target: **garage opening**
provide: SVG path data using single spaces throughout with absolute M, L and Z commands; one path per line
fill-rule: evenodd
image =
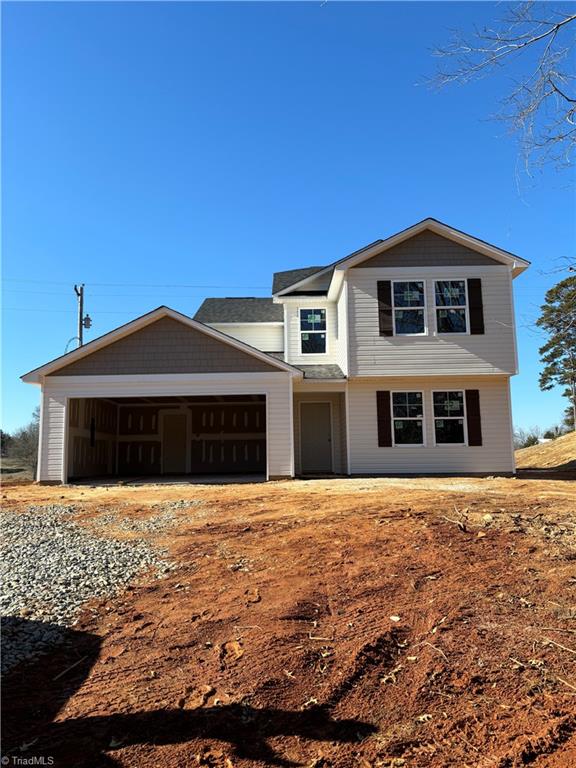
M 160 476 L 176 476 L 265 474 L 266 470 L 266 399 L 264 395 L 207 396 L 98 398 L 70 399 L 69 404 L 68 479 L 119 477 L 148 478 Z

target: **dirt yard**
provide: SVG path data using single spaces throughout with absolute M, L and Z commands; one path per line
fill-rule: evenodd
M 4 742 L 14 755 L 54 755 L 56 766 L 120 766 L 144 768 L 282 766 L 330 767 L 479 768 L 568 768 L 576 764 L 576 483 L 558 479 L 420 479 L 300 481 L 253 485 L 201 486 L 188 485 L 96 488 L 17 485 L 3 489 L 3 506 L 23 511 L 30 505 L 75 504 L 77 521 L 110 537 L 130 538 L 154 512 L 154 504 L 193 499 L 201 503 L 180 509 L 177 524 L 165 529 L 150 527 L 147 540 L 167 548 L 178 567 L 160 579 L 145 578 L 114 599 L 88 606 L 62 647 L 32 664 L 19 666 L 5 681 Z M 136 524 L 120 526 L 110 515 Z

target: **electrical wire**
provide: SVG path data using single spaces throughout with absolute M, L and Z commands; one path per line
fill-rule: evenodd
M 7 307 L 2 307 L 2 311 L 13 311 L 39 313 L 37 312 L 46 313 L 63 313 L 77 315 L 77 310 L 73 309 L 69 310 L 59 309 L 29 308 Z M 117 311 L 101 311 L 99 310 L 91 313 L 99 315 L 132 315 L 135 313 L 131 310 Z
M 203 284 L 156 284 L 146 283 L 142 284 L 132 283 L 104 283 L 85 281 L 86 284 L 97 287 L 118 287 L 141 288 L 159 288 L 170 289 L 193 288 L 207 289 L 207 288 L 230 289 L 261 289 L 264 290 L 271 286 L 241 285 Z M 27 279 L 3 278 L 3 282 L 39 284 L 62 285 L 70 286 L 71 282 L 67 281 L 32 280 Z

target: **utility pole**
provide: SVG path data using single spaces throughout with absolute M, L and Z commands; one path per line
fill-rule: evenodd
M 84 315 L 84 284 L 80 284 L 78 285 L 74 285 L 74 290 L 76 294 L 78 303 L 78 333 L 77 338 L 79 343 L 79 347 L 83 345 L 83 328 L 89 329 L 92 324 L 91 318 L 88 314 Z
M 79 285 L 74 285 L 74 290 L 77 296 L 78 302 L 78 333 L 77 335 L 79 343 L 79 347 L 83 345 L 83 316 L 84 294 L 84 283 Z

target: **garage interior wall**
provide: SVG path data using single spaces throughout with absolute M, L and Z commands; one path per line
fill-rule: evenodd
M 116 404 L 101 399 L 70 399 L 69 404 L 69 431 L 68 476 L 75 477 L 109 475 L 115 473 L 116 457 L 116 446 L 118 422 L 118 408 Z
M 163 473 L 162 459 L 163 435 L 162 420 L 163 414 L 183 414 L 188 425 L 186 455 L 183 459 L 183 471 L 194 474 L 266 472 L 266 415 L 265 396 L 236 396 L 176 398 L 172 397 L 126 402 L 121 399 L 75 398 L 69 400 L 69 430 L 68 475 L 70 479 L 92 476 L 142 476 L 159 475 Z

